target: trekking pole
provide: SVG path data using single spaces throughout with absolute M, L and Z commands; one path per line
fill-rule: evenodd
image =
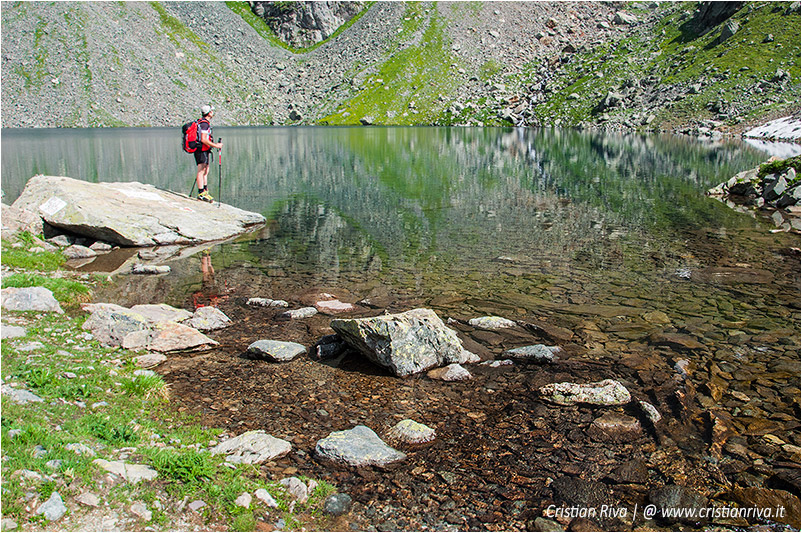
M 221 190 L 222 174 L 222 147 L 218 151 L 218 170 L 219 168 L 218 177 L 218 209 L 221 204 L 222 188 Z M 221 143 L 222 138 L 218 138 L 218 143 Z

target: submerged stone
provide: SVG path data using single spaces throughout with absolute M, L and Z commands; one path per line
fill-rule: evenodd
M 306 352 L 306 347 L 297 343 L 272 340 L 260 340 L 251 344 L 247 350 L 248 354 L 257 358 L 263 359 L 275 362 L 287 362 Z
M 346 513 L 350 510 L 352 503 L 352 499 L 349 495 L 342 493 L 335 493 L 328 496 L 324 502 L 323 507 L 324 512 L 336 516 L 342 515 Z
M 246 305 L 257 307 L 287 308 L 289 305 L 289 303 L 283 300 L 275 300 L 267 298 L 260 298 L 257 297 L 253 298 L 249 298 Z
M 623 405 L 631 402 L 631 396 L 628 390 L 620 383 L 614 380 L 607 379 L 600 382 L 585 384 L 579 384 L 567 382 L 559 383 L 554 383 L 544 386 L 539 389 L 542 396 L 547 400 L 560 405 L 590 404 L 595 405 Z
M 446 381 L 458 381 L 469 380 L 473 377 L 468 370 L 456 363 L 453 363 L 447 366 L 431 370 L 426 374 L 432 379 L 436 379 Z
M 589 434 L 595 438 L 612 441 L 622 441 L 636 438 L 641 432 L 641 425 L 636 418 L 620 413 L 612 412 L 608 412 L 593 421 L 589 430 Z
M 350 430 L 335 432 L 317 442 L 316 451 L 319 456 L 337 462 L 341 462 L 353 466 L 382 466 L 405 459 L 405 454 L 388 446 L 368 427 L 360 425 Z
M 343 302 L 337 299 L 333 300 L 323 300 L 315 302 L 314 306 L 319 311 L 323 313 L 332 314 L 344 313 L 354 311 L 357 307 L 350 303 Z
M 802 513 L 799 496 L 784 490 L 758 487 L 737 487 L 729 494 L 729 498 L 744 508 L 750 508 L 779 510 L 783 509 L 784 513 L 774 513 L 771 517 L 773 521 L 789 525 L 796 530 L 800 529 L 801 524 L 800 517 Z
M 675 522 L 679 521 L 691 524 L 699 521 L 697 516 L 700 510 L 708 507 L 708 499 L 701 494 L 688 488 L 676 485 L 668 485 L 658 489 L 652 490 L 649 494 L 649 499 L 657 508 L 659 514 L 666 520 L 670 522 Z
M 554 346 L 550 347 L 542 344 L 537 344 L 535 345 L 525 346 L 505 351 L 502 355 L 515 359 L 526 359 L 541 363 L 550 363 L 556 360 L 556 354 L 562 350 L 558 347 Z
M 652 424 L 656 424 L 662 420 L 662 416 L 656 408 L 651 403 L 644 401 L 638 401 L 638 404 L 641 410 L 644 414 L 650 421 Z
M 487 316 L 483 317 L 478 317 L 469 320 L 469 324 L 475 328 L 492 330 L 501 329 L 505 329 L 514 327 L 517 325 L 514 321 L 498 316 Z
M 318 310 L 314 307 L 305 307 L 299 309 L 291 310 L 283 312 L 280 316 L 283 318 L 294 319 L 302 319 L 309 318 L 317 314 Z

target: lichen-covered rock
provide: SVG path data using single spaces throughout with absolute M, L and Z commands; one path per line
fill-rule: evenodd
M 191 327 L 181 324 L 167 322 L 154 324 L 148 329 L 132 332 L 125 336 L 122 342 L 122 346 L 127 349 L 138 349 L 142 348 L 158 352 L 166 353 L 179 351 L 204 349 L 218 344 L 217 342 Z
M 584 384 L 570 383 L 572 382 L 553 383 L 540 388 L 540 393 L 546 400 L 559 405 L 590 404 L 595 405 L 622 405 L 631 402 L 631 396 L 628 390 L 620 383 L 614 380 L 607 379 L 600 382 Z
M 42 398 L 24 389 L 16 389 L 7 385 L 3 385 L 0 389 L 2 391 L 2 395 L 6 397 L 15 403 L 20 404 L 25 404 L 33 402 L 43 402 Z
M 418 444 L 432 441 L 435 437 L 435 430 L 426 425 L 410 419 L 406 419 L 401 421 L 388 431 L 388 438 L 400 442 L 411 444 Z
M 67 509 L 59 493 L 54 491 L 51 495 L 49 499 L 39 506 L 36 511 L 38 515 L 43 515 L 48 521 L 57 521 L 61 519 L 67 511 Z
M 174 308 L 165 304 L 150 304 L 136 305 L 129 309 L 115 304 L 102 303 L 84 305 L 83 309 L 90 312 L 91 316 L 83 323 L 83 329 L 90 330 L 96 339 L 105 346 L 122 346 L 127 349 L 138 349 L 143 348 L 159 352 L 168 352 L 184 350 L 199 349 L 217 344 L 217 342 L 189 326 L 176 322 L 191 318 L 192 314 L 185 310 Z
M 149 328 L 151 321 L 143 315 L 118 305 L 101 303 L 85 305 L 83 309 L 91 313 L 90 317 L 84 322 L 82 329 L 91 331 L 97 341 L 103 345 L 109 347 L 121 346 L 125 337 L 129 334 Z
M 123 461 L 108 461 L 104 459 L 96 459 L 92 462 L 105 470 L 114 474 L 118 475 L 130 483 L 138 483 L 144 480 L 150 481 L 158 477 L 158 472 L 153 468 L 147 465 L 135 464 L 127 463 Z
M 331 326 L 343 340 L 376 364 L 389 369 L 398 376 L 406 376 L 418 373 L 434 367 L 455 363 L 478 362 L 478 357 L 464 349 L 461 342 L 454 331 L 446 327 L 434 311 L 427 309 L 414 309 L 403 313 L 356 319 L 339 319 L 331 321 Z
M 131 312 L 139 313 L 152 323 L 167 322 L 180 322 L 188 319 L 193 316 L 190 312 L 183 309 L 179 309 L 165 304 L 141 304 L 130 307 Z

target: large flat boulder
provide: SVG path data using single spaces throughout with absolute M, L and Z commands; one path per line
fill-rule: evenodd
M 260 214 L 246 211 L 223 204 L 211 204 L 199 201 L 180 194 L 158 189 L 152 185 L 135 182 L 117 183 L 91 183 L 66 177 L 37 175 L 30 179 L 22 193 L 12 207 L 36 213 L 51 225 L 79 235 L 125 246 L 148 246 L 172 244 L 188 244 L 228 239 L 244 232 L 251 226 L 264 223 L 266 219 Z

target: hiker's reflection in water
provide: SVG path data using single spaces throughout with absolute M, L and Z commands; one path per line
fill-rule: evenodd
M 210 250 L 206 250 L 201 253 L 200 260 L 200 265 L 202 276 L 202 284 L 201 289 L 192 295 L 193 301 L 193 307 L 197 309 L 204 306 L 210 306 L 217 307 L 219 303 L 227 298 L 227 286 L 220 287 L 215 278 L 215 271 L 212 262 L 211 254 Z
M 211 255 L 209 250 L 205 250 L 201 255 L 201 267 L 203 282 L 203 288 L 202 290 L 214 284 L 214 270 L 211 259 Z

